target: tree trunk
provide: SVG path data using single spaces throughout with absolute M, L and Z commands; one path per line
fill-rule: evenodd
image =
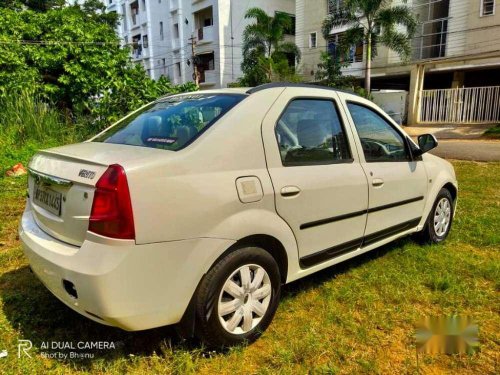
M 273 81 L 272 76 L 273 75 L 272 68 L 272 61 L 271 57 L 272 51 L 272 43 L 273 42 L 269 41 L 268 54 L 269 63 L 268 78 L 269 82 L 271 82 Z
M 365 82 L 365 89 L 368 95 L 370 93 L 371 89 L 371 66 L 372 48 L 372 44 L 371 33 L 372 32 L 368 31 L 367 39 L 366 56 L 366 61 Z

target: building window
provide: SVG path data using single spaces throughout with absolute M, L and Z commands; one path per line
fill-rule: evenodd
M 174 39 L 178 39 L 180 37 L 179 30 L 179 24 L 177 23 L 173 25 L 173 35 Z
M 163 22 L 159 22 L 160 34 L 160 40 L 164 40 Z
M 355 46 L 354 45 L 349 47 L 344 55 L 339 55 L 340 51 L 339 47 L 340 47 L 342 41 L 343 33 L 332 34 L 328 41 L 328 53 L 334 58 L 338 58 L 341 63 L 347 61 L 351 63 L 359 62 L 363 62 L 363 42 Z
M 140 58 L 142 55 L 142 46 L 140 42 L 141 40 L 141 36 L 140 34 L 132 37 L 132 42 L 133 54 L 135 58 Z
M 148 48 L 148 37 L 149 36 L 145 35 L 143 37 L 143 48 Z
M 146 11 L 146 5 L 145 0 L 142 0 L 142 10 L 145 11 Z
M 309 48 L 316 48 L 317 46 L 317 32 L 312 32 L 314 33 L 310 33 L 309 42 Z
M 448 23 L 450 15 L 450 0 L 442 0 L 440 1 L 430 1 L 414 7 L 413 11 L 415 15 L 419 20 L 415 36 L 412 41 L 412 58 L 416 60 L 431 58 L 437 58 L 446 56 L 447 45 Z
M 481 17 L 486 16 L 490 16 L 495 14 L 495 0 L 481 0 L 481 14 L 480 12 Z
M 136 2 L 135 2 L 130 5 L 131 9 L 132 26 L 133 25 L 135 26 L 137 23 L 137 16 L 139 13 L 138 3 Z
M 176 69 L 175 70 L 175 74 L 177 77 L 181 77 L 181 63 L 179 62 L 178 61 L 175 65 Z
M 289 35 L 295 35 L 296 23 L 296 19 L 295 15 L 286 13 L 284 12 L 276 11 L 275 14 L 283 14 L 289 17 L 291 21 L 290 24 L 290 26 L 285 28 L 284 33 L 284 34 Z
M 336 13 L 341 11 L 343 7 L 343 0 L 328 0 L 327 3 L 327 12 L 330 14 Z

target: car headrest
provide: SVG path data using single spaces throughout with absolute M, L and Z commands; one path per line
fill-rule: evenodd
M 160 136 L 162 131 L 161 127 L 162 119 L 160 116 L 151 116 L 145 120 L 145 123 L 142 132 L 142 138 L 143 142 L 147 142 L 147 139 L 151 137 Z
M 320 121 L 316 120 L 302 120 L 298 122 L 297 129 L 297 133 L 298 141 L 300 145 L 306 148 L 313 148 L 317 147 L 325 142 L 326 135 Z
M 191 128 L 187 126 L 178 126 L 177 129 L 177 143 L 180 147 L 181 146 L 188 142 L 194 135 Z

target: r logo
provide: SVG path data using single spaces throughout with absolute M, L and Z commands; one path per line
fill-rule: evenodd
M 29 340 L 18 340 L 18 358 L 22 357 L 21 356 L 21 351 L 30 358 L 32 358 L 30 354 L 29 355 L 29 351 L 32 347 L 32 342 Z

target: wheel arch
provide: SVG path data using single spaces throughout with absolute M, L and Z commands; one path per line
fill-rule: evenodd
M 453 199 L 454 203 L 456 202 L 458 194 L 458 190 L 456 186 L 450 182 L 448 182 L 441 188 L 447 189 L 450 193 Z
M 187 307 L 177 327 L 178 331 L 182 337 L 194 337 L 196 323 L 194 310 L 195 311 L 196 296 L 201 283 L 207 272 L 215 266 L 219 261 L 230 253 L 243 247 L 254 246 L 259 247 L 268 252 L 276 261 L 278 265 L 282 284 L 285 284 L 287 280 L 289 263 L 288 254 L 282 242 L 275 237 L 268 234 L 253 234 L 244 237 L 238 240 L 230 246 L 215 259 L 199 281 L 196 289 L 193 294 Z
M 218 260 L 234 250 L 249 246 L 255 246 L 261 248 L 269 253 L 275 260 L 280 271 L 280 276 L 282 284 L 286 283 L 288 272 L 288 255 L 283 244 L 276 238 L 267 234 L 253 234 L 240 239 L 226 250 L 213 264 L 217 264 Z

